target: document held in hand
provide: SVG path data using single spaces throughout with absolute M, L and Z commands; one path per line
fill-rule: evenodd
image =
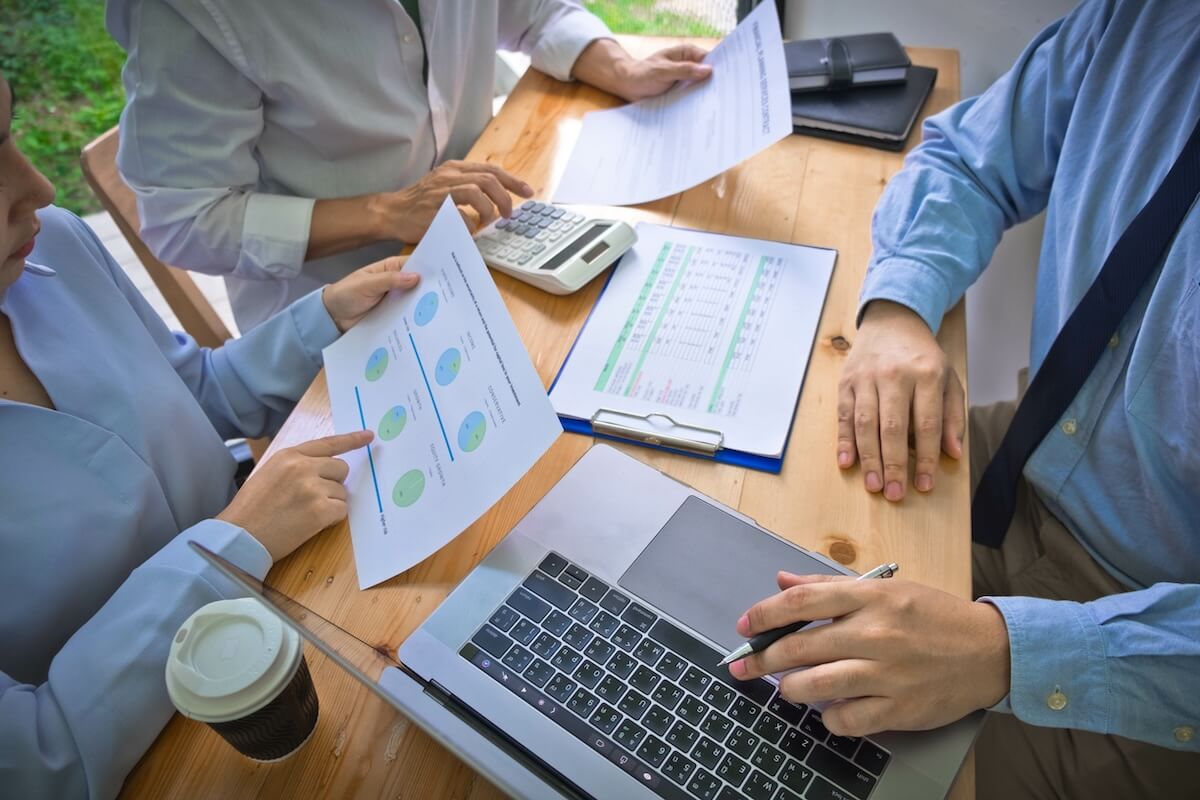
M 713 67 L 708 80 L 678 85 L 663 95 L 610 110 L 592 112 L 584 116 L 582 129 L 554 195 L 555 202 L 586 204 L 627 205 L 651 201 L 683 191 L 719 174 L 791 134 L 790 91 L 779 22 L 774 3 L 760 3 L 704 60 Z
M 448 197 L 404 269 L 421 274 L 421 282 L 412 292 L 388 295 L 373 312 L 323 352 L 335 429 L 340 433 L 370 428 L 377 436 L 368 448 L 347 455 L 350 527 L 360 588 L 366 588 L 407 570 L 453 539 L 500 499 L 533 465 L 562 429 L 506 308 L 454 203 Z

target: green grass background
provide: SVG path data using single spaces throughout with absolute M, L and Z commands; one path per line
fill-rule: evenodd
M 79 153 L 85 144 L 117 123 L 125 99 L 119 75 L 125 54 L 104 29 L 104 0 L 0 0 L 0 68 L 18 98 L 12 133 L 17 144 L 34 165 L 50 178 L 58 190 L 56 203 L 82 215 L 100 209 L 79 169 Z M 654 0 L 585 0 L 585 5 L 605 21 L 615 33 L 702 36 L 719 36 L 719 31 L 687 16 L 657 10 Z

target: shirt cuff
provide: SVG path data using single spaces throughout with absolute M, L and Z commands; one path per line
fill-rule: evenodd
M 196 542 L 260 580 L 264 580 L 274 561 L 266 548 L 246 530 L 229 522 L 213 518 L 202 521 L 182 531 L 146 564 L 155 566 L 173 568 L 201 576 L 224 597 L 238 597 L 246 594 L 191 547 L 189 542 Z
M 982 601 L 992 603 L 1004 617 L 1009 634 L 1011 679 L 1009 696 L 992 710 L 1010 710 L 1022 721 L 1034 725 L 1105 732 L 1109 730 L 1109 708 L 1107 669 L 1100 629 L 1081 603 L 1024 597 L 982 597 Z
M 294 278 L 301 270 L 307 253 L 314 199 L 258 193 L 248 196 L 243 223 L 242 245 L 235 273 L 240 277 L 261 280 Z
M 291 304 L 288 309 L 302 347 L 317 368 L 323 366 L 323 349 L 337 340 L 341 334 L 323 302 L 323 287 L 312 292 Z
M 874 300 L 886 300 L 906 306 L 919 315 L 935 335 L 950 303 L 950 292 L 945 280 L 941 274 L 923 263 L 906 258 L 890 257 L 870 264 L 860 295 L 860 302 L 856 320 L 856 326 L 861 324 L 863 314 L 867 305 Z
M 561 81 L 572 81 L 571 71 L 580 54 L 593 41 L 604 38 L 615 38 L 603 21 L 590 12 L 582 9 L 574 9 L 556 22 L 541 35 L 531 53 L 532 65 L 537 69 Z

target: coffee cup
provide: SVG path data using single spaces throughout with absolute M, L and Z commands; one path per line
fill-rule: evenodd
M 187 717 L 206 723 L 242 754 L 255 761 L 278 761 L 297 751 L 311 736 L 318 718 L 318 699 L 303 653 L 301 637 L 256 599 L 244 598 L 212 602 L 192 614 L 179 629 L 171 646 L 166 669 L 166 682 L 170 698 L 177 709 Z

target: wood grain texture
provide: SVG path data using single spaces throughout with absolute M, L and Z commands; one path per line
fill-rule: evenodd
M 904 575 L 968 597 L 970 589 L 968 474 L 965 466 L 943 459 L 937 492 L 892 505 L 863 491 L 859 471 L 840 472 L 834 458 L 836 383 L 842 360 L 853 345 L 858 292 L 870 253 L 869 217 L 886 181 L 901 167 L 902 155 L 794 135 L 726 173 L 679 195 L 648 204 L 606 212 L 631 221 L 644 220 L 835 248 L 839 254 L 781 476 L 626 445 L 622 450 L 744 512 L 784 536 L 860 569 L 890 558 L 904 565 Z M 320 697 L 321 715 L 314 738 L 301 752 L 281 764 L 259 765 L 243 759 L 203 725 L 175 716 L 126 782 L 125 797 L 168 798 L 308 797 L 497 798 L 501 793 L 326 660 L 310 651 L 309 660 Z M 503 500 L 441 551 L 403 574 L 363 593 L 358 590 L 346 524 L 325 531 L 271 570 L 270 583 L 367 641 L 394 651 L 451 590 L 593 443 L 589 438 L 564 434 Z M 583 85 L 559 83 L 531 69 L 467 158 L 499 164 L 532 183 L 539 197 L 547 197 L 561 174 L 585 112 L 617 104 L 613 98 Z M 544 384 L 551 384 L 599 291 L 599 280 L 570 297 L 554 297 L 496 272 L 494 278 Z M 326 382 L 320 375 L 274 441 L 272 451 L 332 432 Z M 912 49 L 913 62 L 938 67 L 939 78 L 925 113 L 938 112 L 959 98 L 958 60 L 953 50 Z M 956 367 L 965 378 L 965 325 L 961 304 L 949 316 L 938 337 Z M 677 40 L 621 36 L 628 50 L 644 54 Z M 973 768 L 967 762 L 952 797 L 973 797 Z

